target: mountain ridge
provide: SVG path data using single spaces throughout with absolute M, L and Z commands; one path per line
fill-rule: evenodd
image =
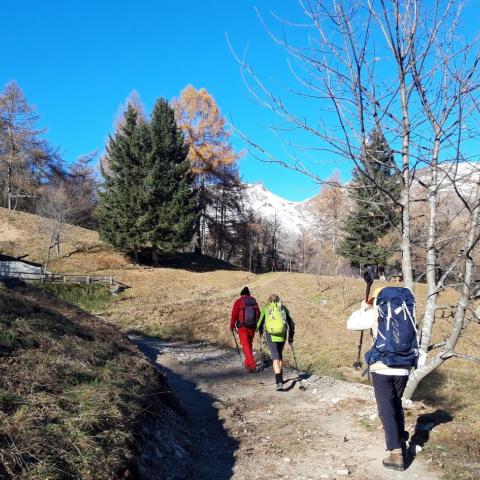
M 262 183 L 246 183 L 244 193 L 246 203 L 255 213 L 266 219 L 273 220 L 276 218 L 283 229 L 295 235 L 301 235 L 302 230 L 309 231 L 313 229 L 316 222 L 315 217 L 312 211 L 312 202 L 316 199 L 317 195 L 302 201 L 290 201 L 270 191 Z

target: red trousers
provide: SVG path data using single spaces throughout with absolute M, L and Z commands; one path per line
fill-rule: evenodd
M 256 365 L 255 364 L 255 360 L 253 355 L 252 346 L 255 333 L 255 329 L 243 327 L 238 328 L 238 333 L 240 341 L 245 357 L 244 363 L 245 367 L 251 369 L 255 369 Z

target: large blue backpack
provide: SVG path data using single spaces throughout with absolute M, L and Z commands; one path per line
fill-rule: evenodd
M 409 289 L 400 287 L 387 287 L 380 290 L 375 301 L 378 314 L 378 332 L 371 349 L 365 355 L 366 364 L 371 365 L 379 361 L 390 367 L 410 367 L 415 365 L 418 357 L 418 350 L 417 329 L 415 317 L 415 301 L 413 295 Z

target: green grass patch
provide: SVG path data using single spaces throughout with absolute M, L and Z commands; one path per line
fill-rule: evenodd
M 369 419 L 362 417 L 359 419 L 359 423 L 366 431 L 371 432 L 374 430 L 374 424 L 373 426 Z
M 314 356 L 307 353 L 301 348 L 296 348 L 296 353 L 298 365 L 300 370 L 312 375 L 323 376 L 344 380 L 346 380 L 338 365 L 332 363 L 330 358 L 320 353 Z M 293 355 L 287 344 L 286 346 L 284 356 L 290 366 L 295 366 Z
M 339 370 L 337 366 L 332 364 L 327 360 L 318 359 L 314 362 L 307 365 L 306 364 L 306 368 L 302 368 L 304 364 L 299 364 L 299 367 L 312 374 L 319 376 L 325 376 L 345 380 L 343 373 Z
M 49 292 L 62 300 L 77 306 L 90 312 L 98 312 L 106 309 L 112 301 L 112 296 L 107 286 L 100 284 L 60 284 L 46 283 L 38 286 L 40 286 Z
M 18 407 L 22 404 L 22 398 L 21 396 L 11 392 L 4 389 L 0 389 L 0 410 L 9 414 L 10 414 L 16 411 Z

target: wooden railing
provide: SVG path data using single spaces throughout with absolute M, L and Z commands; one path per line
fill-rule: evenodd
M 24 280 L 34 280 L 39 281 L 42 283 L 59 283 L 66 284 L 70 283 L 81 284 L 92 284 L 99 283 L 111 285 L 124 285 L 119 282 L 115 281 L 111 275 L 107 276 L 95 275 L 62 274 L 63 273 L 42 273 L 9 271 L 8 273 L 0 273 L 0 278 L 16 278 Z

